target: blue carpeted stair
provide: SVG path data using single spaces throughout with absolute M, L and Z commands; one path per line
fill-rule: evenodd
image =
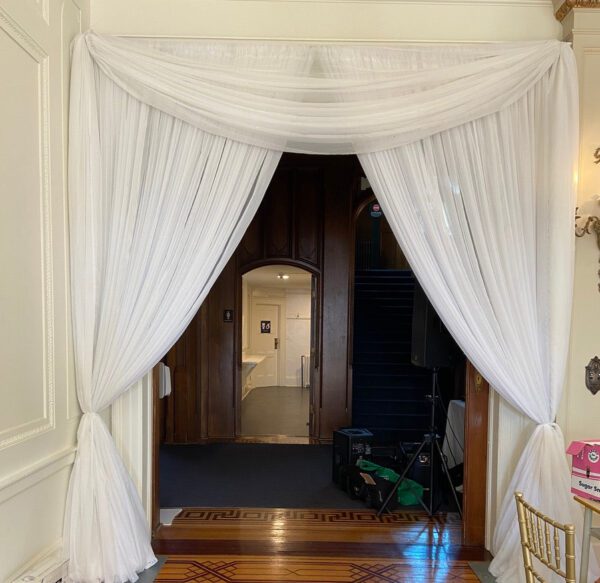
M 354 303 L 353 389 L 353 426 L 369 428 L 380 442 L 420 441 L 427 428 L 429 411 L 424 395 L 429 392 L 431 373 L 427 370 L 411 365 L 412 314 L 415 279 L 411 270 L 369 270 L 357 272 L 355 278 Z

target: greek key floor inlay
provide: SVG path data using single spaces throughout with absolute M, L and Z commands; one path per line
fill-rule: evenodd
M 225 524 L 239 522 L 246 525 L 258 523 L 271 523 L 284 520 L 288 526 L 300 525 L 305 526 L 312 524 L 332 524 L 358 526 L 362 524 L 372 527 L 396 525 L 400 526 L 418 523 L 429 524 L 436 524 L 460 527 L 461 523 L 457 514 L 448 514 L 442 513 L 430 518 L 422 511 L 403 511 L 385 514 L 379 519 L 373 510 L 332 510 L 310 509 L 264 509 L 256 508 L 252 509 L 234 508 L 186 508 L 173 521 L 173 525 L 193 525 L 213 523 Z

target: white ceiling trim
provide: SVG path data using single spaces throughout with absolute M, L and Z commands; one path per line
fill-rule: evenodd
M 371 5 L 376 4 L 405 4 L 428 5 L 475 5 L 486 6 L 503 5 L 520 6 L 524 7 L 529 6 L 553 6 L 553 0 L 367 0 L 327 0 L 224 0 L 227 2 L 247 2 L 258 3 L 256 2 L 283 4 L 284 3 L 299 3 L 340 4 L 367 4 Z

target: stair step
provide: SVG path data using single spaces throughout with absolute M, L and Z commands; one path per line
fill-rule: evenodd
M 430 386 L 431 372 L 412 365 L 411 360 L 413 298 L 416 279 L 411 270 L 369 270 L 357 272 L 355 276 L 354 300 L 353 395 L 353 425 L 368 427 L 378 438 L 420 439 L 426 430 L 429 417 L 428 403 L 425 398 Z

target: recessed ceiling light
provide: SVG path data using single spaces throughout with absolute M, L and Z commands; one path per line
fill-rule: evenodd
M 277 276 L 278 279 L 282 280 L 286 280 L 290 278 L 291 277 L 287 274 L 281 273 L 280 272 Z

